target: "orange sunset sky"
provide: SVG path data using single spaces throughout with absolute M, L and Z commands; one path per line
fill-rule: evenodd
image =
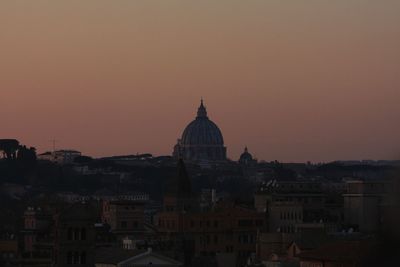
M 157 155 L 169 154 L 184 128 L 194 117 L 201 97 L 205 100 L 209 116 L 222 130 L 230 159 L 237 159 L 246 144 L 257 159 L 288 161 L 327 161 L 339 159 L 383 159 L 396 157 L 400 142 L 400 0 L 250 0 L 246 1 L 224 0 L 215 1 L 133 0 L 68 0 L 62 1 L 46 0 L 1 0 L 0 5 L 0 138 L 16 138 L 25 144 L 37 147 L 39 153 L 51 149 L 51 139 L 56 138 L 58 147 L 77 149 L 88 155 L 97 156 L 144 153 L 148 152 Z

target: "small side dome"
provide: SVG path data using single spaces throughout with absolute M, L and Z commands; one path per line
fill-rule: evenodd
M 252 158 L 254 157 L 248 152 L 248 150 L 247 146 L 246 146 L 243 153 L 241 155 L 239 159 L 239 163 L 241 164 L 248 165 L 256 163 L 256 160 Z

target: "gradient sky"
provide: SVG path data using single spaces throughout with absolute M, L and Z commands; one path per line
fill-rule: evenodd
M 74 148 L 93 156 L 142 153 L 169 154 L 184 128 L 194 117 L 201 95 L 205 100 L 210 118 L 219 125 L 224 135 L 229 157 L 236 159 L 246 144 L 257 159 L 289 161 L 326 161 L 340 159 L 372 159 L 393 158 L 400 144 L 400 0 L 282 0 L 236 1 L 232 0 L 202 1 L 67 0 L 63 1 L 46 0 L 1 0 L 0 5 L 0 138 L 16 138 L 28 145 L 37 146 L 39 153 L 51 148 L 51 139 L 56 138 L 58 148 Z

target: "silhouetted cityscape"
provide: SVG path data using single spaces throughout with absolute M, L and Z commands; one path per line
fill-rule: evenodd
M 137 154 L 94 158 L 73 149 L 59 149 L 55 147 L 52 151 L 37 153 L 35 148 L 14 139 L 0 139 L 0 182 L 0 266 L 189 266 L 231 267 L 236 266 L 258 266 L 273 267 L 296 266 L 306 267 L 323 266 L 384 266 L 393 260 L 391 251 L 397 244 L 399 186 L 397 172 L 400 161 L 390 160 L 338 161 L 326 163 L 290 163 L 258 160 L 244 143 L 242 153 L 238 159 L 229 159 L 229 147 L 225 144 L 222 132 L 210 119 L 202 99 L 196 117 L 183 131 L 175 146 L 171 145 L 171 155 L 157 156 L 149 154 Z
M 400 0 L 364 1 L 203 0 L 199 1 L 164 0 L 24 0 L 0 1 L 0 267 L 395 267 L 400 266 L 400 51 Z

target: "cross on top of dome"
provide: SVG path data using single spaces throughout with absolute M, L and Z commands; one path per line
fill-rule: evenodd
M 205 107 L 203 103 L 203 99 L 201 97 L 201 103 L 198 109 L 197 116 L 197 118 L 208 118 L 207 116 L 207 112 Z

